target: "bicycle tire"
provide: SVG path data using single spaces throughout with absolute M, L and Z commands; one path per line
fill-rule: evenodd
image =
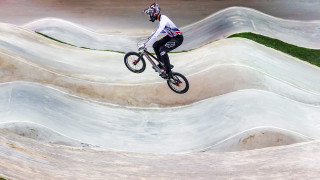
M 187 92 L 189 88 L 189 83 L 186 77 L 179 73 L 173 72 L 172 73 L 172 77 L 171 77 L 167 79 L 167 83 L 170 89 L 176 93 L 181 94 L 183 94 Z M 186 85 L 184 86 L 186 87 L 179 86 L 182 84 Z M 182 89 L 177 89 L 177 87 L 182 87 Z
M 140 56 L 140 54 L 135 52 L 130 52 L 126 53 L 126 54 L 124 58 L 124 62 L 127 68 L 131 71 L 135 73 L 140 73 L 144 72 L 144 71 L 146 67 L 146 63 L 142 56 L 140 60 L 137 64 L 134 64 L 136 61 Z

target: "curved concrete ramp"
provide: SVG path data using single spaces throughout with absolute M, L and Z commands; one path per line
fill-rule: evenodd
M 170 91 L 165 82 L 147 65 L 146 73 L 140 74 L 134 74 L 127 70 L 123 62 L 123 54 L 88 50 L 68 46 L 48 39 L 31 32 L 12 25 L 2 24 L 0 28 L 1 32 L 0 38 L 1 68 L 0 82 L 15 81 L 28 81 L 45 83 L 53 85 L 83 98 L 91 98 L 98 101 L 125 105 L 144 106 L 174 106 L 188 104 L 208 98 L 242 89 L 259 89 L 273 92 L 301 102 L 319 105 L 320 99 L 319 95 L 320 87 L 320 75 L 319 68 L 282 53 L 245 39 L 235 38 L 217 41 L 195 50 L 188 52 L 171 55 L 171 61 L 175 66 L 174 70 L 187 76 L 190 82 L 190 89 L 188 93 L 183 95 L 178 95 Z
M 215 145 L 204 150 L 201 152 L 233 152 L 244 151 L 269 147 L 281 146 L 299 143 L 302 142 L 313 141 L 314 139 L 308 137 L 298 133 L 274 127 L 267 126 L 265 127 L 261 127 L 249 129 L 245 131 L 235 135 L 216 144 Z
M 104 151 L 93 149 L 85 149 L 71 148 L 45 144 L 38 141 L 34 141 L 20 136 L 17 136 L 7 131 L 0 130 L 0 160 L 1 158 L 0 171 L 2 176 L 14 179 L 33 179 L 36 177 L 40 179 L 106 179 L 199 179 L 264 179 L 267 177 L 273 179 L 286 179 L 289 177 L 293 179 L 316 179 L 319 177 L 320 155 L 320 145 L 318 141 L 278 147 L 266 148 L 257 150 L 229 153 L 199 153 L 171 155 L 148 154 L 121 152 Z
M 137 50 L 137 43 L 141 40 L 142 36 L 135 36 L 119 35 L 105 34 L 94 32 L 94 31 L 80 25 L 62 19 L 52 18 L 43 18 L 45 19 L 40 19 L 27 24 L 22 26 L 24 28 L 47 35 L 61 41 L 80 47 L 84 47 L 94 49 L 104 50 L 125 51 L 125 52 Z
M 289 139 L 298 139 L 303 140 L 320 138 L 317 118 L 320 114 L 319 107 L 299 103 L 266 91 L 248 90 L 238 91 L 186 106 L 173 108 L 154 108 L 150 109 L 122 107 L 98 104 L 68 97 L 68 95 L 41 85 L 30 83 L 7 83 L 0 86 L 1 104 L 1 123 L 29 122 L 38 124 L 67 137 L 87 144 L 96 145 L 104 149 L 135 152 L 168 153 L 195 152 L 210 149 L 238 134 L 260 127 L 271 127 L 264 130 L 274 131 L 272 127 L 285 130 L 281 133 Z M 266 140 L 260 143 L 271 143 Z M 245 139 L 245 132 L 241 137 Z
M 204 19 L 185 27 L 181 27 L 181 30 L 185 36 L 183 45 L 175 50 L 176 51 L 188 50 L 198 48 L 213 41 L 224 38 L 235 33 L 246 32 L 253 32 L 281 40 L 294 45 L 316 49 L 320 49 L 319 41 L 320 37 L 320 21 L 313 21 L 307 22 L 290 20 L 286 20 L 270 16 L 249 8 L 237 7 L 232 7 L 220 11 Z M 94 49 L 109 50 L 128 52 L 137 50 L 137 42 L 140 40 L 145 39 L 149 36 L 137 36 L 135 37 L 123 35 L 116 35 L 100 34 L 74 23 L 59 19 L 53 18 L 43 18 L 45 19 L 36 20 L 23 26 L 25 28 L 42 33 L 59 40 L 81 47 L 85 47 Z
M 198 22 L 192 24 L 183 28 L 182 31 L 187 33 L 184 33 L 186 41 L 183 43 L 187 43 L 195 47 L 198 47 L 218 39 L 222 39 L 236 33 L 245 32 L 252 32 L 281 40 L 288 43 L 303 47 L 318 49 L 320 49 L 319 41 L 320 37 L 320 21 L 311 21 L 307 22 L 303 21 L 287 20 L 271 16 L 249 8 L 237 7 L 232 7 L 220 11 Z M 184 45 L 179 49 L 187 50 L 190 46 Z
M 135 74 L 127 70 L 123 62 L 124 54 L 113 52 L 90 50 L 63 44 L 34 33 L 34 29 L 70 43 L 74 42 L 80 46 L 89 46 L 96 48 L 117 48 L 122 51 L 135 50 L 134 43 L 143 37 L 101 35 L 67 21 L 55 19 L 40 20 L 22 27 L 0 23 L 0 175 L 12 179 L 112 179 L 197 179 L 259 178 L 280 179 L 319 178 L 318 160 L 320 129 L 320 72 L 318 67 L 302 61 L 249 40 L 234 38 L 210 42 L 237 32 L 250 31 L 276 38 L 297 45 L 314 48 L 319 48 L 319 21 L 306 22 L 292 21 L 275 18 L 250 9 L 234 7 L 223 10 L 194 24 L 182 28 L 185 36 L 185 43 L 179 50 L 195 49 L 187 52 L 171 54 L 171 61 L 175 66 L 174 71 L 184 74 L 190 82 L 190 89 L 186 94 L 180 95 L 172 92 L 167 85 L 148 65 L 144 74 Z
M 42 142 L 51 144 L 55 144 L 68 146 L 77 147 L 95 147 L 88 144 L 82 143 L 78 141 L 68 138 L 58 133 L 39 124 L 37 124 L 30 122 L 21 121 L 17 122 L 7 122 L 9 123 L 4 122 L 0 123 L 0 129 L 6 130 L 16 134 L 22 136 L 36 140 Z

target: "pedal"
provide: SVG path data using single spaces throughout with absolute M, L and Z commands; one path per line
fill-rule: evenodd
M 165 70 L 165 68 L 162 68 L 162 66 L 159 67 L 159 64 L 158 66 L 161 70 Z M 170 64 L 170 69 L 173 69 L 174 67 L 174 66 Z M 157 72 L 155 68 L 152 66 L 153 69 Z
M 167 79 L 168 78 L 166 72 L 164 71 L 160 73 L 159 76 L 163 78 L 163 79 Z

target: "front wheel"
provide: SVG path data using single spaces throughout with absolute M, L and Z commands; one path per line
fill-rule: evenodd
M 167 83 L 170 89 L 175 92 L 179 94 L 182 94 L 187 92 L 189 88 L 189 83 L 186 77 L 185 77 L 181 74 L 180 73 L 172 72 L 172 78 L 171 76 L 168 80 L 167 78 Z
M 124 60 L 124 62 L 127 68 L 131 71 L 135 73 L 141 73 L 145 70 L 146 66 L 145 60 L 144 60 L 142 56 L 139 60 L 139 58 L 141 55 L 135 52 L 129 52 L 125 55 Z

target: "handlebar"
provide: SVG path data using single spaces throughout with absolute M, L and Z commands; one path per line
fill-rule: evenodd
M 141 44 L 142 41 L 146 42 L 145 41 L 147 40 L 143 39 L 139 41 L 138 41 L 137 45 L 138 49 L 138 51 L 147 50 L 146 46 L 144 46 L 138 45 Z M 140 46 L 141 46 L 141 47 L 140 48 Z
M 148 49 L 144 46 L 143 46 L 139 48 L 138 51 L 146 50 Z

